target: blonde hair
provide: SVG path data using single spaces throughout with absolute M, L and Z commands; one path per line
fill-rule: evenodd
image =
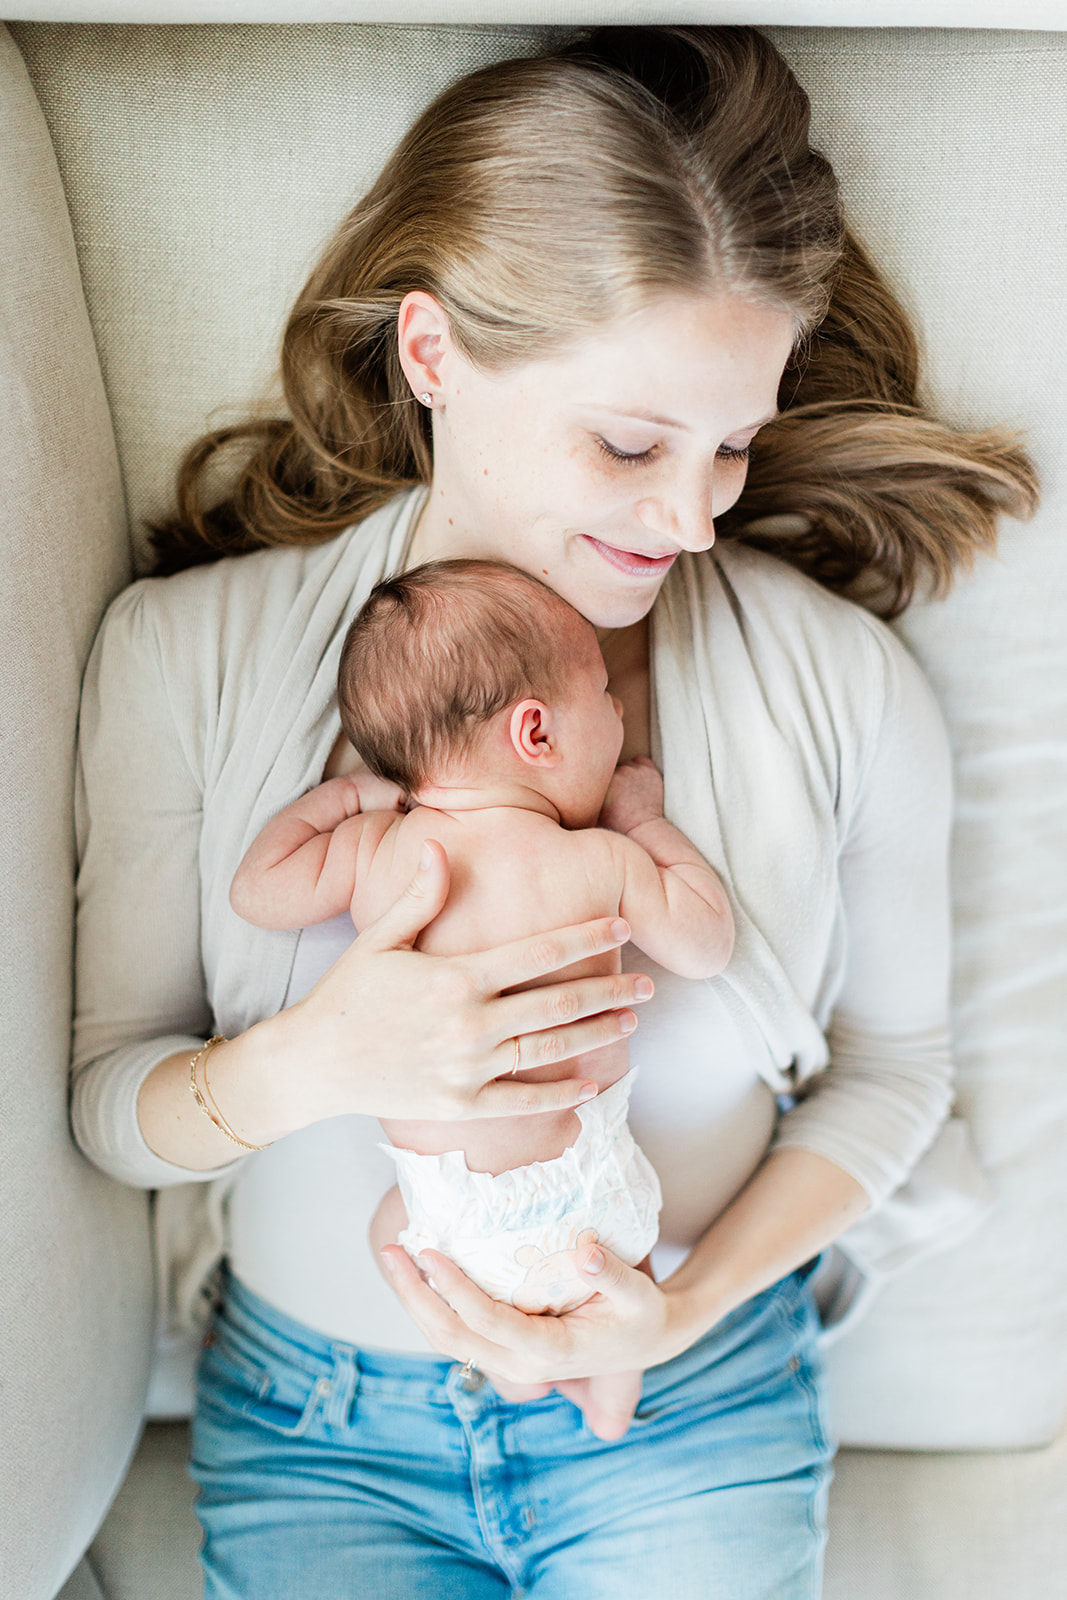
M 955 566 L 992 541 L 997 510 L 1026 514 L 1036 496 L 1032 469 L 1018 445 L 1003 434 L 954 432 L 921 408 L 915 340 L 899 303 L 845 228 L 833 169 L 808 143 L 809 102 L 782 57 L 756 29 L 731 28 L 606 28 L 543 55 L 496 64 L 458 81 L 422 114 L 327 247 L 292 311 L 284 336 L 281 368 L 288 415 L 214 431 L 192 447 L 179 475 L 177 515 L 153 530 L 160 572 L 267 545 L 318 543 L 358 521 L 404 486 L 431 479 L 429 416 L 413 397 L 398 360 L 396 319 L 404 295 L 422 289 L 441 302 L 459 351 L 482 370 L 498 370 L 548 354 L 666 293 L 734 293 L 788 310 L 798 333 L 797 354 L 783 382 L 783 419 L 762 433 L 744 494 L 720 530 L 762 544 L 837 589 L 867 575 L 870 602 L 887 612 L 901 608 L 924 577 L 943 590 Z M 232 449 L 240 455 L 231 491 L 208 509 L 203 503 L 207 471 Z
M 485 727 L 499 713 L 528 695 L 551 704 L 573 688 L 574 646 L 580 630 L 595 642 L 593 627 L 553 590 L 514 566 L 480 560 L 460 559 L 426 563 L 376 585 L 346 635 L 339 668 L 338 695 L 343 731 L 373 773 L 413 795 L 473 752 Z

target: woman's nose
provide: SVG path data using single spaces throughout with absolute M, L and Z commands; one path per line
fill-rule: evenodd
M 710 549 L 715 541 L 711 486 L 705 480 L 687 490 L 679 484 L 674 491 L 643 498 L 635 506 L 636 517 L 649 530 L 669 540 L 675 547 L 694 552 Z

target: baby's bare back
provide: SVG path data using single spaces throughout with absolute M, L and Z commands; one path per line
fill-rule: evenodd
M 425 839 L 436 839 L 446 848 L 452 884 L 444 910 L 421 934 L 417 946 L 430 954 L 469 954 L 584 920 L 618 914 L 623 876 L 608 833 L 598 829 L 570 832 L 540 813 L 504 807 L 455 814 L 419 807 L 395 823 L 382 840 L 367 868 L 359 873 L 351 912 L 358 928 L 381 916 L 411 880 Z M 394 1144 L 427 1154 L 463 1149 L 470 1169 L 496 1173 L 560 1155 L 576 1138 L 580 1125 L 573 1111 L 529 1117 L 481 1120 L 463 1123 L 387 1122 L 382 1125 Z M 572 1060 L 533 1069 L 523 1075 L 536 1082 L 579 1075 L 607 1088 L 627 1071 L 629 1063 L 628 1043 L 623 1039 Z M 617 949 L 555 971 L 522 988 L 561 983 L 570 978 L 619 972 L 621 958 Z

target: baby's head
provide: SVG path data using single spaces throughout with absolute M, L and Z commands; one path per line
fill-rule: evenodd
M 464 788 L 509 778 L 547 795 L 557 806 L 562 795 L 570 827 L 594 823 L 619 754 L 623 732 L 618 705 L 607 692 L 607 674 L 592 625 L 551 589 L 520 569 L 479 559 L 431 562 L 377 585 L 351 627 L 343 648 L 339 676 L 339 701 L 344 731 L 371 771 L 415 796 L 438 787 Z

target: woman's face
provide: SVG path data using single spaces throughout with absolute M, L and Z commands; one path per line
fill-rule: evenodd
M 415 391 L 434 395 L 434 476 L 430 498 L 413 546 L 412 561 L 470 555 L 511 562 L 547 582 L 598 627 L 621 627 L 645 615 L 677 554 L 707 549 L 714 543 L 714 519 L 735 503 L 745 482 L 748 448 L 760 426 L 775 414 L 778 384 L 794 338 L 787 313 L 725 294 L 721 297 L 667 297 L 556 355 L 498 374 L 473 368 L 453 346 L 443 319 L 433 332 L 429 296 L 411 296 L 410 316 L 400 315 L 401 355 Z

